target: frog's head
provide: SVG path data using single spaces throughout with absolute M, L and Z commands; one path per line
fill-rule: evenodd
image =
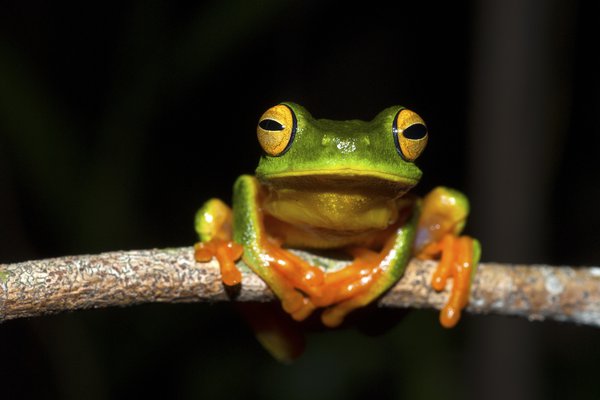
M 395 197 L 404 193 L 417 184 L 422 174 L 420 169 L 413 163 L 426 146 L 428 135 L 424 122 L 417 114 L 400 106 L 390 107 L 381 112 L 370 122 L 356 120 L 346 121 L 336 121 L 313 118 L 307 110 L 297 104 L 286 102 L 270 108 L 261 116 L 257 128 L 257 137 L 264 152 L 255 174 L 261 182 L 281 188 L 316 190 L 364 190 L 382 191 Z

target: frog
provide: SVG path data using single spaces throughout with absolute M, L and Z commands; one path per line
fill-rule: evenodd
M 340 326 L 348 314 L 377 300 L 401 278 L 411 258 L 434 259 L 439 261 L 431 279 L 431 286 L 441 292 L 452 278 L 449 296 L 439 315 L 441 325 L 449 329 L 457 324 L 469 300 L 470 287 L 481 255 L 480 241 L 462 234 L 469 211 L 469 199 L 460 191 L 442 186 L 437 187 L 421 198 L 411 192 L 423 175 L 416 162 L 428 143 L 429 133 L 424 120 L 415 112 L 403 106 L 387 107 L 370 121 L 316 119 L 301 105 L 291 102 L 282 102 L 266 110 L 258 120 L 256 135 L 262 152 L 254 175 L 241 175 L 234 183 L 232 208 L 216 197 L 206 201 L 195 215 L 195 228 L 200 240 L 194 247 L 194 257 L 199 262 L 206 262 L 215 257 L 219 263 L 223 284 L 231 288 L 241 284 L 242 275 L 236 264 L 240 259 L 261 278 L 281 301 L 281 307 L 293 320 L 302 321 L 317 312 L 323 325 L 332 328 Z M 323 251 L 336 249 L 348 255 L 349 261 L 344 267 L 335 269 L 309 263 L 292 249 Z

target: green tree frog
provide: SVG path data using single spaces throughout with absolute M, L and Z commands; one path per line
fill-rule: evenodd
M 480 257 L 480 246 L 477 240 L 460 234 L 465 224 L 469 206 L 466 197 L 458 191 L 443 187 L 436 188 L 422 199 L 407 192 L 419 182 L 422 172 L 414 163 L 429 141 L 425 122 L 414 112 L 400 106 L 388 107 L 369 122 L 356 120 L 340 121 L 313 118 L 307 109 L 288 101 L 270 108 L 260 117 L 257 128 L 258 141 L 264 152 L 259 161 L 255 176 L 241 175 L 234 184 L 233 210 L 218 199 L 210 199 L 197 213 L 195 223 L 200 240 L 195 247 L 195 260 L 208 261 L 214 256 L 219 261 L 224 285 L 238 285 L 242 278 L 234 263 L 241 257 L 250 268 L 261 277 L 281 300 L 283 309 L 295 320 L 304 320 L 318 308 L 323 308 L 320 318 L 328 328 L 340 325 L 348 313 L 373 301 L 400 279 L 410 257 L 439 258 L 440 263 L 430 282 L 436 290 L 443 290 L 448 278 L 453 277 L 451 295 L 439 315 L 443 327 L 452 327 L 457 323 L 469 297 L 470 283 Z M 348 266 L 334 271 L 310 264 L 291 252 L 287 248 L 342 249 L 354 258 Z

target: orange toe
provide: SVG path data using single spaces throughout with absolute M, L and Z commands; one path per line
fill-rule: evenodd
M 450 235 L 446 235 L 441 242 L 441 246 L 442 256 L 437 268 L 433 275 L 431 284 L 435 290 L 440 291 L 444 289 L 446 285 L 448 277 L 452 277 L 453 281 L 450 295 L 446 304 L 440 313 L 440 323 L 445 327 L 449 328 L 455 326 L 460 318 L 462 309 L 468 304 L 470 289 L 471 273 L 473 266 L 473 239 L 467 236 L 457 237 Z
M 207 242 L 197 243 L 194 247 L 194 255 L 196 260 L 200 262 L 206 262 L 215 257 L 219 263 L 223 283 L 229 286 L 233 286 L 241 283 L 242 277 L 241 273 L 235 264 L 241 257 L 243 252 L 243 247 L 235 242 L 229 240 L 213 239 Z

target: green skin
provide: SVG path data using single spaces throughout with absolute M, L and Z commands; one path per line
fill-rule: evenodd
M 390 179 L 404 180 L 412 186 L 416 185 L 422 176 L 421 170 L 413 163 L 405 161 L 397 152 L 390 130 L 395 114 L 404 107 L 397 106 L 388 108 L 380 113 L 370 122 L 357 120 L 343 121 L 335 121 L 323 119 L 316 120 L 301 106 L 291 103 L 283 103 L 292 109 L 297 118 L 297 129 L 294 141 L 286 153 L 277 157 L 262 156 L 256 171 L 256 177 L 265 184 L 275 175 L 290 172 L 330 170 L 334 172 L 346 167 L 366 172 L 390 174 Z
M 397 150 L 391 130 L 394 118 L 402 107 L 396 106 L 385 109 L 369 122 L 354 120 L 348 121 L 316 120 L 303 107 L 292 103 L 283 103 L 294 112 L 297 123 L 295 136 L 287 151 L 278 156 L 262 155 L 256 170 L 256 177 L 248 175 L 240 176 L 235 183 L 233 195 L 233 240 L 244 247 L 243 258 L 246 264 L 265 281 L 280 298 L 282 293 L 281 283 L 278 276 L 264 259 L 266 254 L 260 243 L 267 234 L 262 226 L 261 206 L 257 200 L 259 192 L 265 187 L 272 191 L 284 189 L 319 191 L 336 194 L 342 186 L 356 194 L 368 196 L 376 188 L 391 201 L 406 198 L 405 203 L 412 207 L 412 214 L 403 225 L 398 227 L 393 249 L 384 260 L 383 273 L 363 296 L 348 300 L 358 306 L 365 305 L 375 299 L 402 277 L 405 268 L 415 249 L 415 240 L 422 245 L 429 240 L 427 230 L 419 227 L 420 201 L 413 197 L 402 197 L 410 188 L 417 184 L 423 172 L 412 162 L 406 161 Z M 199 212 L 196 221 L 196 228 L 203 243 L 211 239 L 204 232 L 211 231 L 206 219 L 198 216 L 212 213 L 209 201 Z M 468 200 L 460 192 L 443 188 L 456 199 L 455 205 L 466 216 L 468 212 Z M 366 217 L 354 214 L 340 215 L 339 221 L 359 221 L 368 229 L 370 221 Z M 330 210 L 317 210 L 314 202 L 301 204 L 304 209 L 327 214 Z M 315 186 L 310 179 L 316 175 L 328 177 Z M 477 243 L 474 250 L 475 262 L 479 257 L 479 246 Z M 313 222 L 308 218 L 303 225 L 310 226 Z M 331 230 L 345 230 L 343 225 Z M 373 227 L 373 231 L 381 230 Z

